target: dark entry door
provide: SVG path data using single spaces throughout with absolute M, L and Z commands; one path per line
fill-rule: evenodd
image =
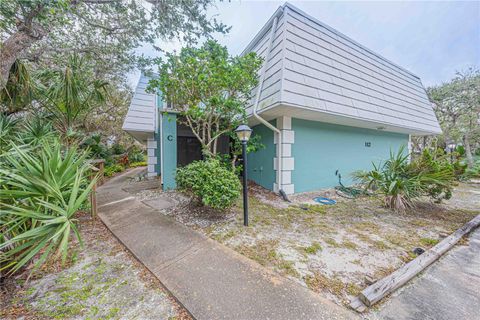
M 196 160 L 202 160 L 201 144 L 196 137 L 192 137 L 178 136 L 177 139 L 177 166 L 179 167 L 187 165 L 192 162 Z

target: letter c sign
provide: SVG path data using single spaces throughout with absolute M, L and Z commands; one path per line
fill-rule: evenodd
M 168 135 L 167 138 L 168 141 L 173 141 L 173 136 L 172 135 Z

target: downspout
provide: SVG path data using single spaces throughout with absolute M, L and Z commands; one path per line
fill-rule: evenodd
M 271 52 L 271 48 L 277 25 L 278 19 L 278 14 L 274 19 L 271 30 L 267 53 L 265 60 L 265 64 L 262 70 L 254 103 L 253 108 L 253 116 L 266 126 L 277 134 L 278 153 L 277 158 L 277 171 L 278 179 L 277 177 L 279 193 L 281 194 L 285 194 L 281 188 L 282 186 L 282 138 L 281 131 L 263 118 L 257 113 L 258 104 L 263 87 L 264 81 L 269 59 Z M 279 12 L 283 12 L 283 8 L 282 10 Z

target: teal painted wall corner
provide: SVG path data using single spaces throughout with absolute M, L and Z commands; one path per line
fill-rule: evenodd
M 252 128 L 252 135 L 261 135 L 261 142 L 266 148 L 248 154 L 247 157 L 248 162 L 247 167 L 248 178 L 265 188 L 271 190 L 273 189 L 273 185 L 275 181 L 275 173 L 273 165 L 276 149 L 274 142 L 274 133 L 264 125 L 257 125 Z
M 295 142 L 292 146 L 292 155 L 295 160 L 295 168 L 292 172 L 292 182 L 295 186 L 295 192 L 302 192 L 334 187 L 338 184 L 338 177 L 334 175 L 337 169 L 342 175 L 342 180 L 346 185 L 354 183 L 351 175 L 354 171 L 372 169 L 372 164 L 387 159 L 391 150 L 395 151 L 403 145 L 407 145 L 409 139 L 407 134 L 396 133 L 324 123 L 293 118 L 292 123 L 292 128 L 295 132 Z
M 177 123 L 176 119 L 177 115 L 174 113 L 170 113 L 164 112 L 161 117 L 162 121 L 162 132 L 161 143 L 163 146 L 163 159 L 162 172 L 163 190 L 171 190 L 176 188 L 176 182 L 175 178 L 177 165 Z

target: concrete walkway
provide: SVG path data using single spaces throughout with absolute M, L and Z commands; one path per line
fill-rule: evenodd
M 143 169 L 139 168 L 114 178 L 98 189 L 98 201 L 99 215 L 106 225 L 131 252 L 146 266 L 196 319 L 350 319 L 358 317 L 351 312 L 323 298 L 304 287 L 267 270 L 261 266 L 228 248 L 176 222 L 138 200 L 125 190 L 129 190 L 126 184 L 129 178 L 134 176 Z
M 409 319 L 413 320 L 422 319 L 428 320 L 475 319 L 480 319 L 480 227 L 470 235 L 468 246 L 458 246 L 449 251 L 438 261 L 431 266 L 421 275 L 402 290 L 394 294 L 373 318 L 403 320 Z

